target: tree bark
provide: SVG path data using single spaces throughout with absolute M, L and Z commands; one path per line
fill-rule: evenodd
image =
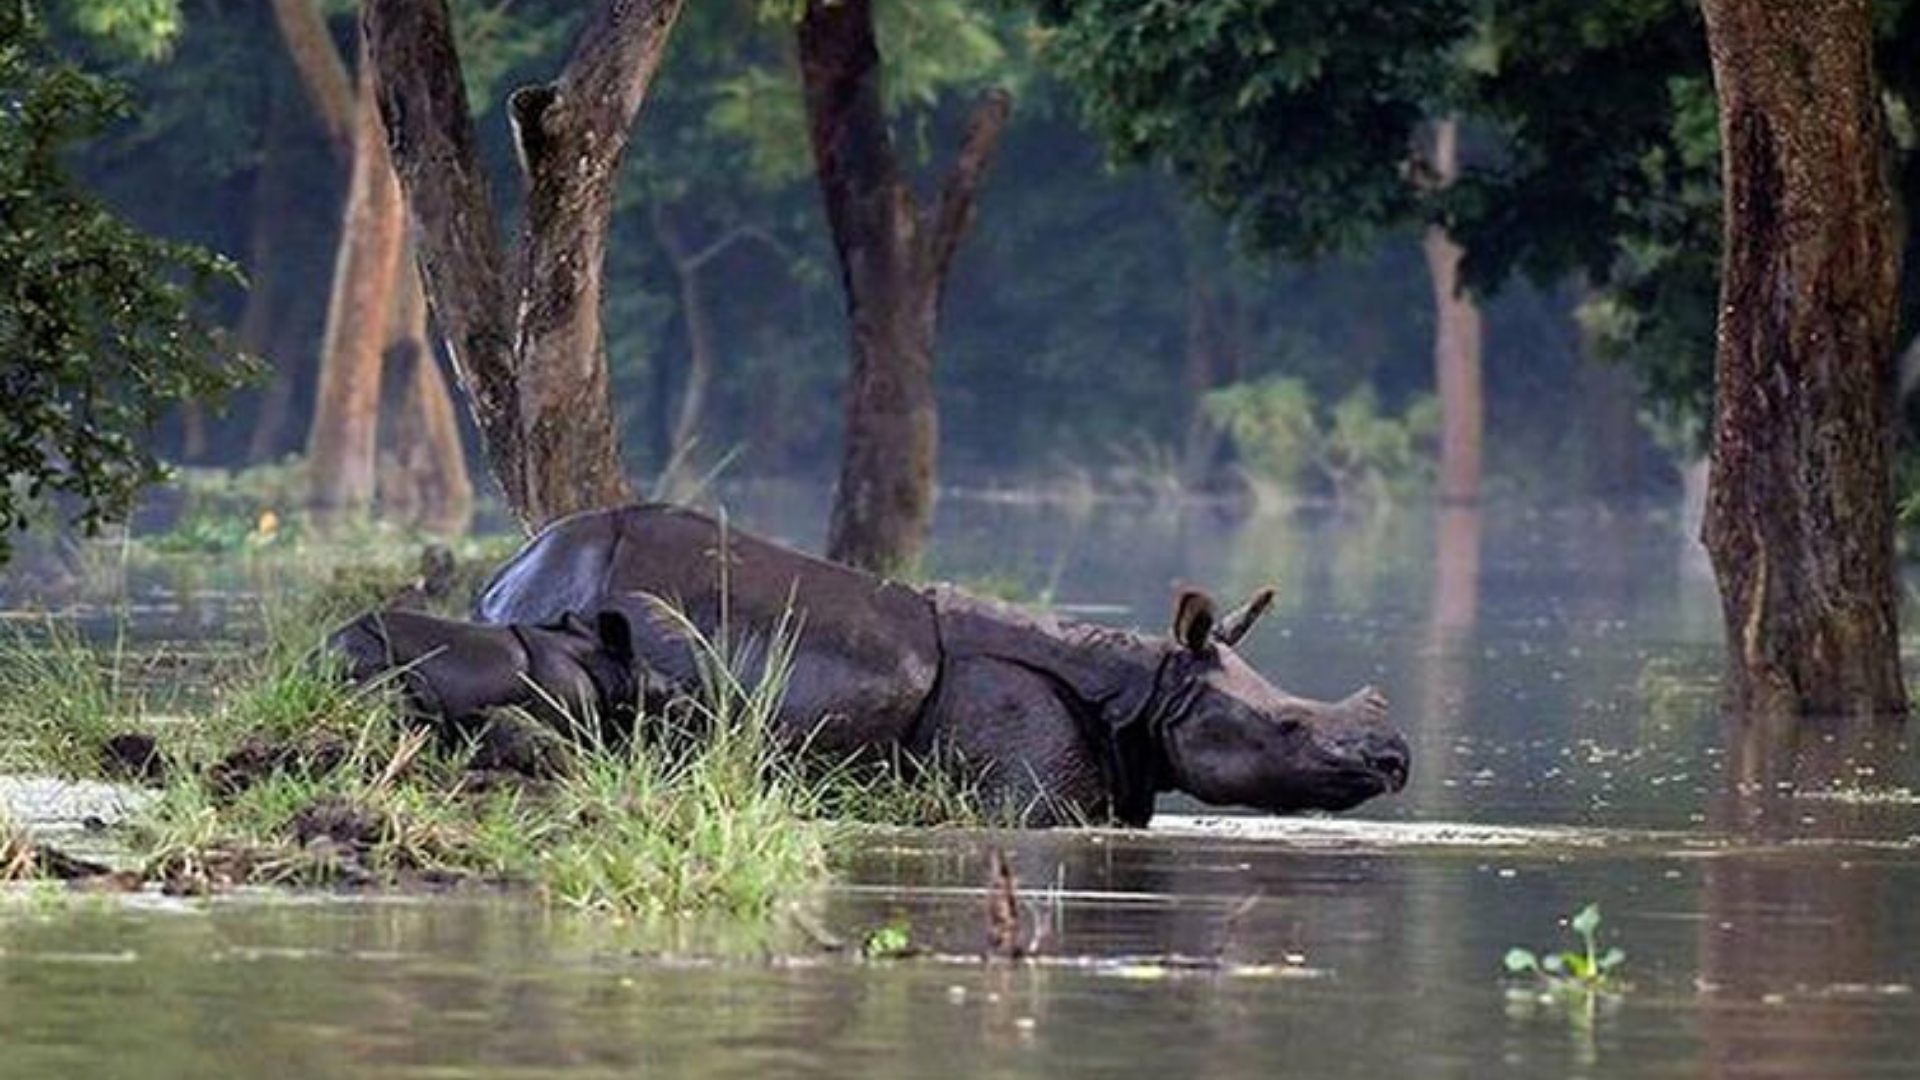
M 391 300 L 398 278 L 404 228 L 404 213 L 364 62 L 357 110 L 352 172 L 323 345 L 321 367 L 307 454 L 313 506 L 323 512 L 360 511 L 370 507 L 375 491 L 382 358 L 386 343 Z
M 1186 280 L 1183 377 L 1187 414 L 1182 448 L 1181 473 L 1184 484 L 1196 490 L 1210 481 L 1223 437 L 1221 427 L 1207 415 L 1206 395 L 1232 379 L 1225 370 L 1237 365 L 1238 331 L 1232 324 L 1239 316 L 1205 263 L 1218 255 L 1203 244 L 1191 221 L 1182 231 Z
M 420 260 L 433 310 L 470 400 L 493 471 L 510 506 L 529 529 L 575 511 L 627 502 L 634 497 L 620 462 L 600 320 L 604 255 L 615 185 L 633 124 L 684 0 L 604 0 L 587 22 L 560 77 L 554 83 L 518 89 L 509 101 L 528 192 L 519 248 L 510 258 L 495 230 L 490 189 L 481 170 L 445 0 L 367 0 L 362 12 L 378 97 L 401 180 L 420 225 Z
M 287 230 L 287 208 L 293 180 L 288 151 L 289 111 L 282 86 L 277 82 L 269 91 L 267 130 L 250 202 L 250 234 L 247 260 L 248 294 L 236 335 L 239 348 L 245 353 L 266 358 L 274 370 L 270 383 L 258 397 L 246 450 L 246 461 L 255 464 L 272 460 L 285 450 L 287 418 L 290 414 L 298 363 L 295 354 L 272 348 L 281 298 L 280 271 L 276 263 Z
M 353 159 L 359 114 L 354 88 L 341 55 L 328 29 L 317 0 L 271 0 L 279 33 L 336 157 L 344 165 Z
M 1481 312 L 1474 300 L 1462 290 L 1460 268 L 1464 252 L 1442 226 L 1430 224 L 1424 232 L 1423 246 L 1432 284 L 1436 317 L 1434 347 L 1435 371 L 1441 414 L 1440 498 L 1445 503 L 1468 504 L 1479 502 L 1483 469 L 1484 413 Z M 1459 176 L 1457 118 L 1448 117 L 1436 124 L 1430 166 L 1435 182 L 1444 187 Z
M 922 208 L 898 161 L 885 116 L 879 52 L 870 0 L 808 0 L 798 28 L 798 46 L 811 149 L 839 264 L 849 323 L 851 366 L 845 393 L 845 441 L 828 538 L 829 558 L 886 573 L 909 567 L 920 558 L 931 527 L 937 442 L 937 412 L 934 391 L 934 346 L 941 293 L 954 256 L 975 215 L 977 194 L 1011 109 L 1011 96 L 995 90 L 974 107 L 959 153 L 932 205 Z
M 716 364 L 712 319 L 706 304 L 702 272 L 703 264 L 721 249 L 719 244 L 697 253 L 691 251 L 669 214 L 657 205 L 650 212 L 655 236 L 675 273 L 679 294 L 680 312 L 688 350 L 688 364 L 678 406 L 671 425 L 668 458 L 670 468 L 684 462 L 703 426 L 706 398 Z
M 394 406 L 384 411 L 381 427 L 392 465 L 382 471 L 380 498 L 383 509 L 400 509 L 406 519 L 431 532 L 449 535 L 463 532 L 471 517 L 473 492 L 452 399 L 438 365 L 428 331 L 427 307 L 409 241 L 403 250 L 390 321 L 385 363 Z
M 1899 252 L 1884 157 L 1886 133 L 1872 60 L 1872 30 L 1868 0 L 1703 0 L 1719 103 L 1725 195 L 1725 232 L 1709 503 L 1703 532 L 1722 595 L 1729 661 L 1725 686 L 1732 709 L 1749 717 L 1904 714 L 1906 702 L 1899 665 L 1891 487 L 1893 355 Z

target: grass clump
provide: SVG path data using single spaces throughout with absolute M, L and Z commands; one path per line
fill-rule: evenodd
M 825 819 L 820 785 L 806 779 L 771 734 L 791 670 L 795 631 L 787 622 L 735 651 L 680 619 L 700 660 L 702 688 L 658 717 L 640 721 L 647 734 L 616 746 L 588 734 L 568 749 L 560 776 L 536 778 L 476 770 L 483 748 L 407 724 L 389 687 L 349 687 L 313 653 L 323 624 L 278 622 L 274 641 L 258 653 L 204 674 L 209 693 L 190 719 L 168 726 L 154 799 L 126 827 L 145 879 L 185 894 L 244 884 L 316 886 L 425 885 L 480 881 L 526 886 L 557 905 L 618 915 L 706 911 L 753 916 L 825 877 L 829 845 L 842 829 Z M 102 746 L 113 734 L 141 721 L 140 702 L 123 687 L 124 651 L 94 649 L 69 631 L 58 631 L 18 662 L 5 664 L 0 736 L 9 768 L 84 777 L 103 775 Z M 524 714 L 499 720 L 534 726 L 549 740 L 553 736 Z M 589 716 L 570 726 L 583 734 L 601 730 Z
M 0 808 L 0 883 L 12 882 L 30 879 L 37 876 L 34 849 L 24 830 L 20 829 L 4 811 Z
M 937 747 L 923 758 L 897 749 L 884 756 L 861 755 L 821 772 L 814 778 L 813 802 L 816 812 L 830 819 L 866 825 L 905 828 L 978 828 L 1018 825 L 990 806 L 981 787 L 984 776 L 949 747 Z
M 20 627 L 11 628 L 0 642 L 0 771 L 49 773 L 70 778 L 90 777 L 100 771 L 102 749 L 108 737 L 147 710 L 146 698 L 121 636 L 105 651 L 86 645 L 73 628 L 49 619 L 38 636 Z
M 671 705 L 666 716 L 640 722 L 670 729 L 662 740 L 637 740 L 625 750 L 591 744 L 574 776 L 556 796 L 557 833 L 542 854 L 541 886 L 555 899 L 572 907 L 654 911 L 721 910 L 739 914 L 766 912 L 781 897 L 824 876 L 831 827 L 819 820 L 818 788 L 805 781 L 790 756 L 779 752 L 773 730 L 791 674 L 799 627 L 785 617 L 762 639 L 733 643 L 725 632 L 711 638 L 676 609 L 662 604 L 661 611 L 692 644 L 702 690 L 697 696 Z

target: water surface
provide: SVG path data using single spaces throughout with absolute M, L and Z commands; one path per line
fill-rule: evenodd
M 942 504 L 936 570 L 1125 624 L 1161 625 L 1178 584 L 1204 584 L 1227 601 L 1272 582 L 1283 599 L 1244 651 L 1291 690 L 1334 697 L 1370 681 L 1386 688 L 1417 752 L 1409 791 L 1336 819 L 1225 818 L 1174 797 L 1151 833 L 879 833 L 848 855 L 835 886 L 769 927 L 617 927 L 498 895 L 337 899 L 248 894 L 210 903 L 45 900 L 15 891 L 0 907 L 0 1036 L 8 1076 L 1116 1076 L 1914 1076 L 1920 1055 L 1920 826 L 1911 755 L 1896 734 L 1728 732 L 1713 707 L 1718 605 L 1703 564 L 1676 517 L 1651 509 L 1245 518 L 1213 511 L 1089 510 L 951 499 Z M 1603 906 L 1605 939 L 1629 950 L 1626 992 L 1590 1000 L 1538 999 L 1502 978 L 1506 948 L 1562 944 L 1561 918 L 1590 900 Z M 198 643 L 245 625 L 244 572 L 231 567 L 178 587 L 153 570 L 126 579 L 149 609 L 134 636 Z M 1037 962 L 985 962 L 985 850 L 1012 851 Z M 814 545 L 819 508 L 758 494 L 737 500 L 742 525 Z M 876 964 L 821 947 L 821 933 L 855 944 L 872 927 L 902 919 L 927 957 Z

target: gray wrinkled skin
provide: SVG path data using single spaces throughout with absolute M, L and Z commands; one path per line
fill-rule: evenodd
M 629 629 L 616 612 L 600 616 L 592 626 L 575 614 L 564 614 L 541 625 L 481 625 L 401 610 L 367 612 L 331 634 L 322 648 L 342 662 L 345 677 L 359 685 L 386 678 L 395 681 L 410 712 L 448 726 L 449 733 L 468 734 L 482 724 L 489 709 L 517 707 L 561 731 L 590 716 L 617 727 L 630 726 L 634 668 Z
M 1200 593 L 1182 596 L 1173 637 L 1149 636 L 1053 618 L 942 587 L 918 590 L 727 529 L 704 515 L 668 506 L 641 505 L 575 515 L 548 526 L 497 573 L 476 604 L 481 623 L 541 624 L 572 614 L 618 613 L 630 624 L 641 683 L 697 693 L 698 675 L 682 627 L 660 610 L 660 598 L 676 605 L 708 637 L 727 636 L 751 658 L 754 642 L 789 613 L 798 620 L 799 642 L 778 734 L 807 753 L 838 759 L 859 752 L 904 750 L 918 759 L 969 770 L 990 803 L 1034 826 L 1087 821 L 1146 825 L 1159 791 L 1182 790 L 1205 802 L 1278 812 L 1345 809 L 1405 785 L 1409 764 L 1408 745 L 1388 724 L 1386 699 L 1370 687 L 1334 703 L 1296 697 L 1270 684 L 1231 648 L 1266 608 L 1270 593 L 1220 620 Z

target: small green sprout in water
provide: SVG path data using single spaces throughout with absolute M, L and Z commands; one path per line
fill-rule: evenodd
M 1618 989 L 1613 973 L 1626 959 L 1625 951 L 1615 946 L 1600 952 L 1596 938 L 1602 920 L 1598 904 L 1589 903 L 1569 920 L 1571 928 L 1582 940 L 1584 948 L 1540 955 L 1521 947 L 1510 948 L 1505 957 L 1505 969 L 1512 974 L 1532 974 L 1553 990 L 1576 990 L 1591 993 Z
M 870 960 L 906 958 L 919 951 L 912 945 L 910 928 L 904 919 L 898 918 L 868 933 L 862 945 L 862 955 Z

